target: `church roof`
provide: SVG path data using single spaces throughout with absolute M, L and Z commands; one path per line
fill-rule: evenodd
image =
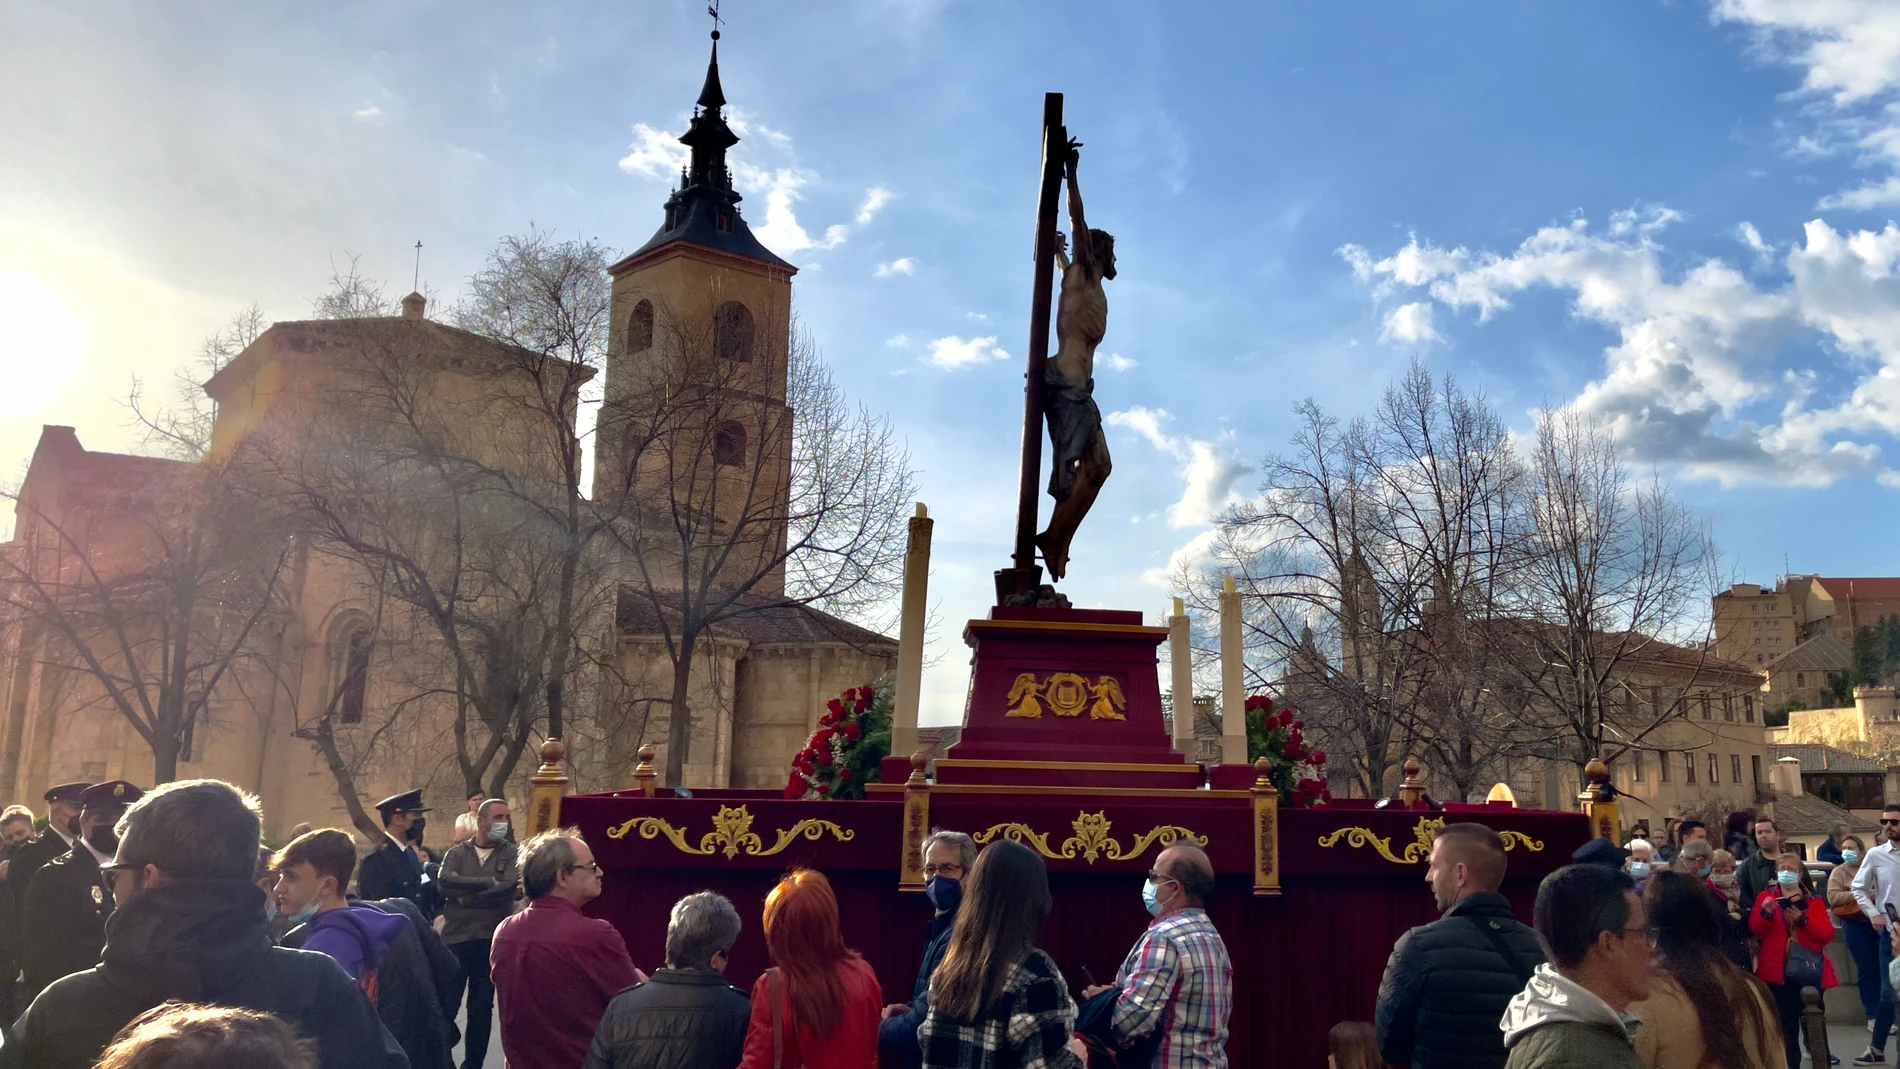
M 1831 635 L 1822 634 L 1808 640 L 1762 665 L 1762 671 L 1771 672 L 1802 670 L 1807 671 L 1843 671 L 1852 665 L 1852 649 L 1845 643 Z
M 751 646 L 840 644 L 862 649 L 894 651 L 897 641 L 809 606 L 762 595 L 743 595 L 738 612 L 707 628 L 713 637 L 746 641 Z M 679 613 L 673 606 L 660 604 L 638 588 L 622 586 L 617 599 L 616 630 L 623 636 L 653 635 L 662 633 L 663 627 L 677 634 Z
M 666 201 L 664 218 L 659 229 L 646 243 L 610 268 L 610 272 L 617 275 L 635 261 L 660 248 L 679 242 L 701 246 L 794 272 L 796 268 L 767 249 L 750 230 L 737 208 L 741 197 L 732 187 L 731 173 L 726 164 L 726 151 L 740 140 L 723 119 L 722 109 L 726 102 L 718 71 L 716 33 L 708 70 L 688 131 L 678 139 L 692 150 L 689 165 L 681 176 L 681 184 Z
M 523 367 L 526 360 L 545 366 L 549 361 L 578 367 L 583 380 L 593 377 L 594 369 L 528 350 L 502 341 L 430 319 L 405 315 L 276 322 L 260 336 L 257 341 L 203 384 L 207 394 L 216 398 L 227 383 L 239 381 L 250 365 L 273 348 L 287 348 L 292 351 L 314 351 L 329 347 L 356 348 L 381 348 L 400 355 L 435 353 L 484 360 L 503 366 Z
M 1837 601 L 1844 598 L 1859 599 L 1900 599 L 1900 577 L 1834 577 L 1816 576 L 1815 578 Z

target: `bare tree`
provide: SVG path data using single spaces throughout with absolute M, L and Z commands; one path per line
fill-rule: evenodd
M 1644 745 L 1650 735 L 1682 713 L 1682 698 L 1697 684 L 1707 658 L 1706 593 L 1717 586 L 1718 555 L 1703 520 L 1669 493 L 1658 477 L 1639 482 L 1620 460 L 1611 434 L 1574 409 L 1544 410 L 1539 416 L 1530 473 L 1532 533 L 1511 599 L 1524 625 L 1515 629 L 1519 646 L 1510 659 L 1521 685 L 1553 717 L 1565 755 L 1579 768 L 1595 756 L 1610 761 Z M 1645 699 L 1633 691 L 1631 676 L 1659 664 L 1668 665 L 1677 681 L 1672 694 Z
M 262 523 L 218 468 L 144 460 L 138 478 L 95 487 L 69 486 L 54 500 L 31 485 L 6 496 L 17 503 L 23 522 L 14 542 L 0 549 L 0 586 L 10 615 L 30 626 L 43 672 L 75 672 L 96 694 L 93 699 L 129 722 L 151 751 L 156 781 L 175 780 L 181 753 L 206 741 L 200 734 L 221 689 L 232 683 L 242 664 L 261 653 L 252 645 L 260 623 L 281 606 L 280 583 L 290 551 L 290 539 Z
M 671 667 L 665 782 L 680 784 L 690 744 L 692 673 L 701 644 L 724 623 L 804 605 L 849 617 L 866 612 L 890 598 L 900 582 L 906 520 L 916 484 L 907 454 L 887 421 L 848 401 L 806 333 L 794 323 L 787 340 L 785 400 L 777 402 L 771 380 L 776 353 L 737 353 L 715 323 L 658 308 L 654 327 L 664 338 L 641 386 L 610 402 L 600 421 L 614 448 L 601 451 L 610 468 L 600 498 L 628 516 L 622 548 L 627 559 L 626 596 L 636 605 L 642 627 L 658 634 Z
M 232 361 L 262 333 L 268 324 L 260 307 L 254 303 L 240 310 L 220 329 L 204 339 L 194 357 L 173 373 L 172 397 L 155 407 L 143 382 L 135 374 L 128 397 L 123 403 L 141 433 L 141 446 L 148 453 L 183 461 L 200 461 L 210 449 L 217 407 L 203 391 L 203 384 Z

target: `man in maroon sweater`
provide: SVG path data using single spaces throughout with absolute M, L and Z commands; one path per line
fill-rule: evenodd
M 496 996 L 502 1048 L 510 1069 L 572 1069 L 582 1063 L 608 1002 L 621 990 L 647 978 L 634 967 L 619 932 L 608 922 L 583 916 L 581 906 L 601 894 L 602 873 L 589 847 L 573 830 L 556 830 L 536 836 L 522 846 L 522 882 L 530 903 L 527 909 L 504 920 L 494 931 L 490 965 Z

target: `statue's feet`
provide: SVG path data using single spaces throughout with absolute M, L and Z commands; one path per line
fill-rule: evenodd
M 1059 581 L 1065 577 L 1067 560 L 1066 553 L 1057 549 L 1053 538 L 1050 532 L 1046 531 L 1035 538 L 1035 544 L 1041 553 L 1045 563 L 1049 570 L 1052 578 Z

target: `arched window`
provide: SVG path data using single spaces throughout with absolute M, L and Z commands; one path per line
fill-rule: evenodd
M 745 461 L 747 435 L 744 427 L 736 421 L 729 420 L 718 424 L 714 431 L 713 444 L 713 459 L 716 465 L 735 466 L 743 465 Z
M 1805 674 L 1798 672 L 1796 678 L 1796 687 L 1806 687 L 1805 678 Z
M 753 317 L 745 305 L 736 301 L 727 301 L 717 307 L 714 317 L 714 334 L 715 352 L 721 359 L 742 362 L 751 360 L 754 337 Z
M 345 645 L 343 670 L 339 679 L 337 700 L 338 718 L 341 723 L 350 724 L 360 723 L 363 719 L 372 641 L 371 631 L 366 627 L 359 627 L 350 632 Z
M 635 306 L 629 318 L 626 346 L 627 353 L 638 353 L 649 349 L 653 342 L 654 314 L 652 304 L 646 300 L 641 300 Z

